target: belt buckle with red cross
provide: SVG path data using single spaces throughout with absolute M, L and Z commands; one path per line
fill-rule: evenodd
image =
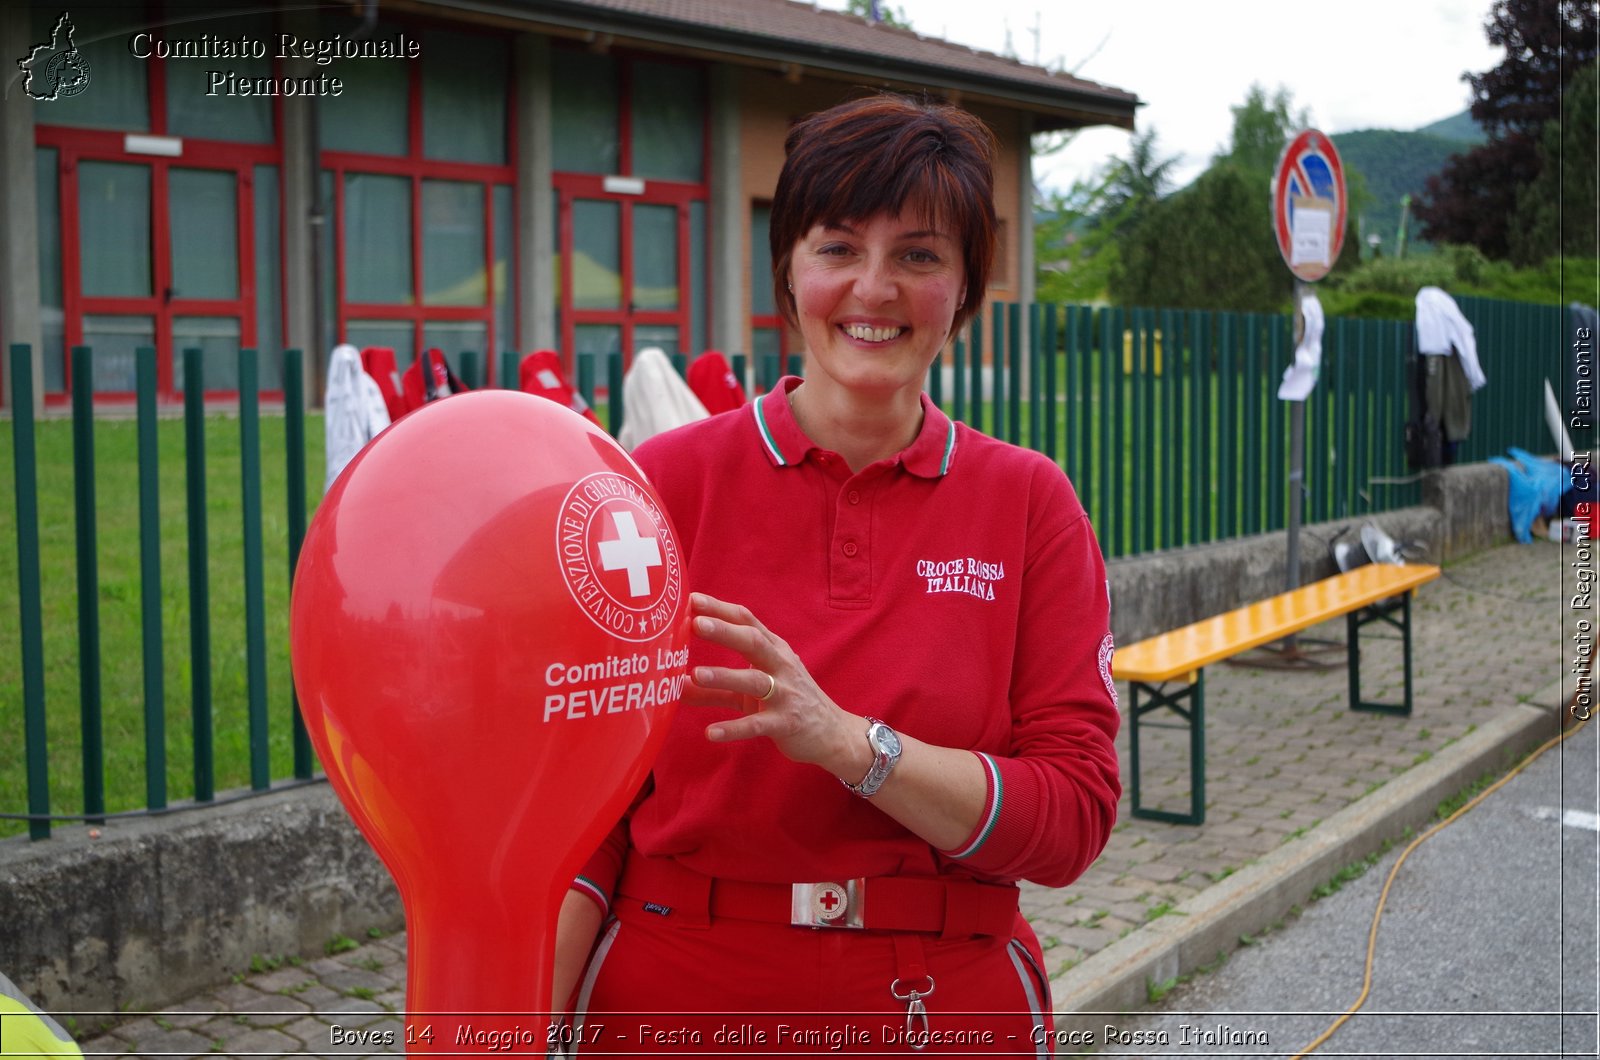
M 791 885 L 791 925 L 815 928 L 829 928 L 862 929 L 865 879 L 857 878 L 839 882 L 796 883 Z

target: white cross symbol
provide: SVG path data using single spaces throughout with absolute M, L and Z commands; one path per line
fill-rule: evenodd
M 617 539 L 599 542 L 598 546 L 602 568 L 607 571 L 626 570 L 628 575 L 628 590 L 631 597 L 641 597 L 649 594 L 649 568 L 663 565 L 656 537 L 641 537 L 632 512 L 611 512 L 618 535 Z

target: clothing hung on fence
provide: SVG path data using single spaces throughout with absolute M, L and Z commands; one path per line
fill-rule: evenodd
M 690 388 L 711 415 L 741 407 L 746 403 L 747 397 L 743 386 L 731 368 L 725 356 L 718 351 L 709 350 L 704 352 L 690 364 L 687 374 L 687 381 Z
M 1414 367 L 1419 376 L 1417 387 L 1422 397 L 1423 413 L 1429 429 L 1438 431 L 1440 452 L 1437 462 L 1447 465 L 1454 462 L 1457 448 L 1470 434 L 1472 414 L 1471 394 L 1486 384 L 1486 378 L 1479 362 L 1474 330 L 1452 298 L 1439 287 L 1429 286 L 1420 289 L 1416 296 L 1416 320 L 1415 329 L 1418 357 Z M 1435 466 L 1435 462 L 1425 459 L 1422 466 Z
M 402 377 L 402 398 L 406 411 L 411 411 L 430 401 L 456 393 L 464 392 L 468 389 L 450 368 L 442 351 L 436 348 L 430 348 L 417 360 L 407 367 Z M 428 378 L 424 378 L 421 365 L 425 359 L 431 370 Z
M 397 419 L 407 411 L 401 392 L 401 381 L 394 349 L 382 347 L 366 347 L 361 352 L 361 363 L 365 371 L 377 383 L 391 421 Z
M 600 426 L 598 418 L 580 392 L 568 382 L 562 371 L 558 354 L 550 350 L 540 350 L 523 357 L 519 370 L 519 387 L 522 391 L 550 399 L 582 415 L 596 425 Z
M 353 345 L 342 344 L 335 347 L 330 358 L 324 402 L 325 420 L 326 491 L 350 461 L 392 421 L 379 384 L 362 366 L 362 356 Z
M 623 382 L 623 424 L 616 438 L 629 452 L 648 438 L 685 424 L 709 417 L 708 411 L 679 375 L 664 352 L 658 347 L 646 347 L 636 353 Z

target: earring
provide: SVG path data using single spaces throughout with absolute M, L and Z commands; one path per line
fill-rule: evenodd
M 786 284 L 786 288 L 791 294 L 793 290 L 792 282 L 788 282 Z

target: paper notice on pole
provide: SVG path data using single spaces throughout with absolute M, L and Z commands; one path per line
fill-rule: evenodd
M 1305 401 L 1314 388 L 1319 378 L 1324 318 L 1320 303 L 1314 294 L 1307 294 L 1300 303 L 1304 326 L 1302 340 L 1296 349 L 1293 362 L 1285 372 L 1277 395 L 1280 400 L 1293 401 Z
M 1333 204 L 1327 200 L 1296 196 L 1293 201 L 1290 268 L 1304 264 L 1331 265 Z

